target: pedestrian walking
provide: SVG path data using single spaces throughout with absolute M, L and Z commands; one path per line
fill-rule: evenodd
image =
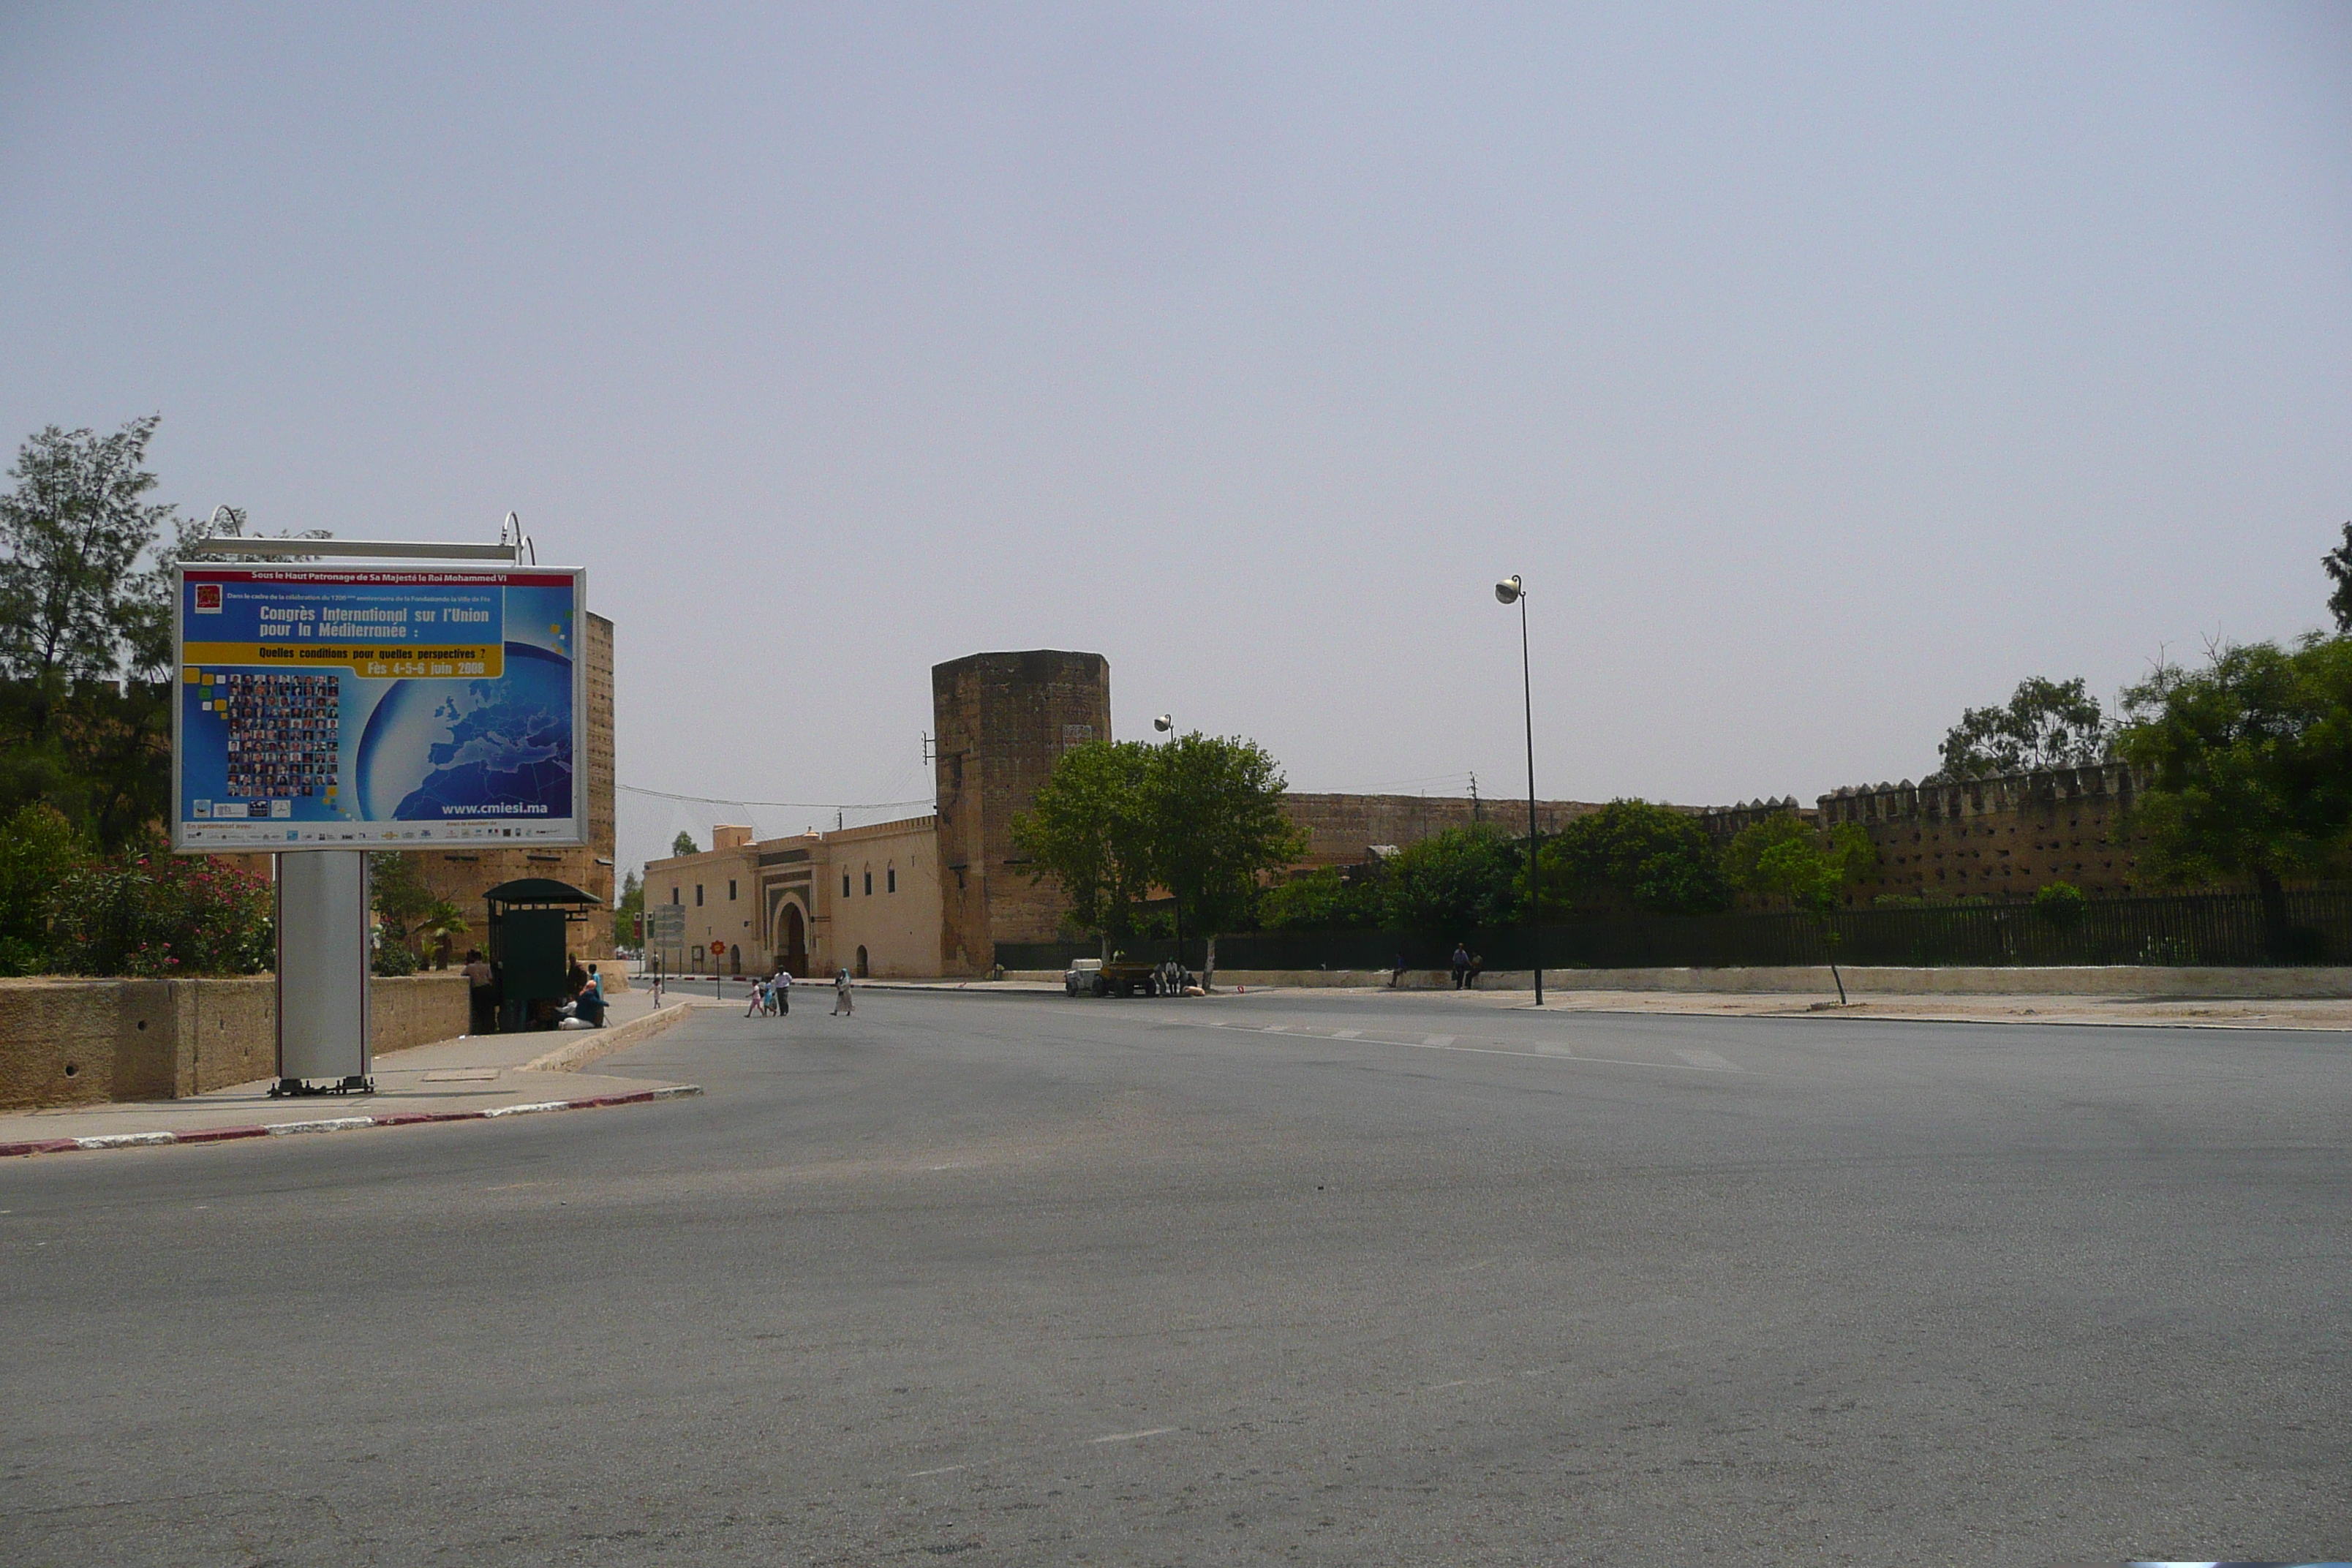
M 751 984 L 746 1016 L 748 1017 L 764 1016 L 767 1011 L 767 988 L 765 983 L 755 978 Z
M 769 995 L 772 1012 L 778 1016 L 789 1016 L 789 993 L 794 980 L 788 970 L 780 964 L 770 984 Z
M 854 1016 L 854 1000 L 850 972 L 846 967 L 838 969 L 835 981 L 835 1005 L 831 1016 Z
M 1402 977 L 1406 968 L 1405 955 L 1401 952 L 1395 954 L 1391 971 L 1391 988 L 1401 988 Z
M 1484 964 L 1483 954 L 1470 954 L 1465 977 L 1466 988 L 1475 989 L 1479 976 L 1483 970 Z
M 1454 988 L 1457 990 L 1463 989 L 1466 983 L 1472 957 L 1464 944 L 1458 942 L 1451 960 Z

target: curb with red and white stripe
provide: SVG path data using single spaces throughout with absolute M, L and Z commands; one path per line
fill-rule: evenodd
M 259 1125 L 174 1131 L 167 1130 L 0 1143 L 0 1157 L 175 1144 L 202 1144 L 258 1138 L 491 1119 L 534 1113 L 597 1109 L 698 1096 L 703 1092 L 698 1085 L 676 1085 L 627 1093 L 503 1106 L 474 1110 L 399 1112 L 380 1116 L 354 1116 Z

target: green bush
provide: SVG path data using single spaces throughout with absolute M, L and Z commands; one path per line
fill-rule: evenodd
M 247 974 L 267 971 L 274 960 L 273 898 L 267 880 L 201 857 L 175 857 L 159 847 L 70 868 L 58 879 L 47 901 L 49 968 L 65 973 L 149 977 Z
M 2061 930 L 2069 929 L 2079 923 L 2087 911 L 2089 899 L 2081 889 L 2068 883 L 2059 881 L 2047 884 L 2037 889 L 2032 900 L 2035 910 Z
M 1715 912 L 1729 905 L 1729 893 L 1718 855 L 1696 816 L 1636 799 L 1619 799 L 1574 820 L 1543 841 L 1538 855 L 1547 915 L 1571 910 L 1692 914 Z
M 416 973 L 420 967 L 419 956 L 394 927 L 381 932 L 372 958 L 372 972 L 378 976 L 404 976 Z
M 1259 921 L 1265 929 L 1321 931 L 1366 928 L 1379 925 L 1383 911 L 1380 887 L 1370 879 L 1350 884 L 1338 868 L 1327 868 L 1273 885 L 1262 893 L 1258 907 Z
M 48 941 L 48 900 L 53 889 L 83 856 L 81 841 L 66 816 L 47 803 L 36 802 L 19 808 L 0 827 L 0 974 L 37 973 L 46 963 Z
M 1525 880 L 1526 847 L 1489 826 L 1448 828 L 1405 847 L 1389 861 L 1383 884 L 1385 922 L 1392 929 L 1415 931 L 1459 940 L 1472 931 L 1509 923 L 1519 916 Z

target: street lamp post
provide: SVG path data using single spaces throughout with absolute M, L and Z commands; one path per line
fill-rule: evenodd
M 1531 678 L 1525 590 L 1521 577 L 1515 574 L 1495 584 L 1496 600 L 1507 606 L 1516 603 L 1521 610 L 1522 635 L 1523 693 L 1528 757 L 1529 900 L 1528 918 L 1530 951 L 1533 964 L 1535 1005 L 1543 1005 L 1543 972 L 1540 956 L 1539 893 L 1537 816 L 1532 727 Z
M 1181 980 L 1185 972 L 1181 897 L 1171 894 L 1171 903 L 1173 908 L 1177 968 Z M 1153 720 L 1154 730 L 1167 735 L 1167 744 L 1172 747 L 1175 741 L 1172 714 L 1162 713 Z M 1180 993 L 1185 987 L 1180 984 Z

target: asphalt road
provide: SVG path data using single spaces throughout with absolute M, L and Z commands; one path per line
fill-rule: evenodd
M 2326 1034 L 1531 1015 L 1426 995 L 1109 1002 L 866 994 L 856 1019 L 829 1018 L 814 990 L 786 1023 L 711 1012 L 599 1069 L 697 1081 L 704 1099 L 506 1122 L 18 1160 L 0 1171 L 0 1563 L 1933 1563 L 2313 1554 L 2352 1547 L 2347 1309 L 2352 1036 Z

